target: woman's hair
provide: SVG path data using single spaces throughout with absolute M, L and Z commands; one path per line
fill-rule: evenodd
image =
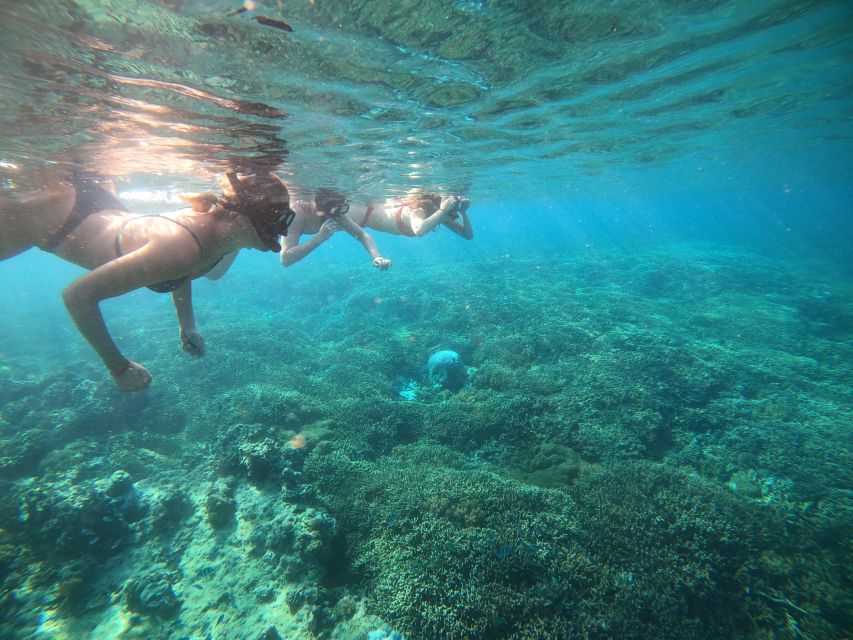
M 227 173 L 220 178 L 220 185 L 224 194 L 232 199 L 247 198 L 253 201 L 262 201 L 284 196 L 289 199 L 289 194 L 286 183 L 273 172 L 243 175 L 234 173 L 239 185 L 240 194 L 236 193 Z
M 335 207 L 344 204 L 346 201 L 346 196 L 341 192 L 335 189 L 329 188 L 319 188 L 314 193 L 314 200 L 318 210 L 329 212 Z
M 229 179 L 224 174 L 220 179 L 220 186 L 223 192 L 223 198 L 212 192 L 180 194 L 180 198 L 189 204 L 193 211 L 199 213 L 205 213 L 210 211 L 222 200 L 233 205 L 237 205 L 240 198 L 247 198 L 256 203 L 261 203 L 266 200 L 283 196 L 290 198 L 286 185 L 277 175 L 270 173 L 259 175 L 255 174 L 242 177 L 236 176 L 239 181 L 241 195 L 237 196 Z M 236 215 L 233 209 L 232 214 Z
M 197 213 L 204 213 L 208 212 L 218 203 L 219 198 L 214 192 L 205 192 L 201 193 L 194 193 L 180 194 L 179 197 L 190 205 L 191 209 Z
M 430 214 L 438 210 L 441 202 L 441 196 L 424 192 L 419 190 L 411 190 L 407 196 L 407 200 L 412 208 L 419 209 L 428 214 Z

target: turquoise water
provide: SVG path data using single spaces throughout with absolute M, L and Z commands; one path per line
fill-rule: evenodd
M 195 313 L 209 353 L 199 361 L 182 353 L 170 297 L 139 290 L 101 305 L 118 347 L 155 375 L 148 392 L 122 396 L 65 311 L 60 291 L 83 271 L 37 250 L 0 262 L 0 637 L 14 639 L 453 639 L 650 638 L 837 639 L 853 634 L 853 435 L 853 279 L 852 8 L 847 2 L 573 2 L 261 2 L 243 13 L 227 2 L 67 2 L 0 4 L 0 189 L 13 196 L 35 187 L 55 163 L 111 176 L 133 211 L 173 209 L 176 193 L 212 188 L 229 158 L 282 159 L 280 175 L 301 190 L 334 185 L 356 201 L 394 197 L 414 187 L 469 195 L 475 239 L 468 243 L 443 229 L 419 239 L 373 234 L 393 269 L 378 273 L 355 242 L 341 234 L 286 271 L 272 255 L 245 250 L 223 280 L 194 282 Z M 458 352 L 466 366 L 464 387 L 446 391 L 429 381 L 426 360 L 444 348 Z M 254 20 L 258 15 L 288 23 L 293 32 Z

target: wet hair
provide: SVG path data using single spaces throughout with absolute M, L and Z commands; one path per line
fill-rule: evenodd
M 279 196 L 289 200 L 289 193 L 286 185 L 283 180 L 273 173 L 246 174 L 236 174 L 238 179 L 241 193 L 237 194 L 226 174 L 221 177 L 220 184 L 225 195 L 232 199 L 244 198 L 254 202 L 262 202 Z
M 223 185 L 224 196 L 219 199 L 219 204 L 234 214 L 243 216 L 249 220 L 258 236 L 268 249 L 277 252 L 282 250 L 277 237 L 287 234 L 287 229 L 295 214 L 289 206 L 289 193 L 284 181 L 273 173 L 251 174 L 241 177 L 235 173 L 225 174 Z
M 346 196 L 341 192 L 335 189 L 329 188 L 319 188 L 314 193 L 314 199 L 317 209 L 321 211 L 329 212 L 335 207 L 346 203 Z
M 421 209 L 429 213 L 436 211 L 440 207 L 441 201 L 441 197 L 440 195 L 421 192 L 418 192 L 410 194 L 410 200 L 416 208 Z

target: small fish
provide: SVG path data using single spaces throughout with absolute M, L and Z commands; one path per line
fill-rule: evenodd
M 263 25 L 272 27 L 291 32 L 295 31 L 290 25 L 285 22 L 277 20 L 264 16 L 256 16 L 252 19 Z
M 504 560 L 514 555 L 515 551 L 511 545 L 504 545 L 496 550 L 495 554 L 500 560 Z
M 248 10 L 246 6 L 242 6 L 237 8 L 226 11 L 225 15 L 229 17 L 239 15 L 246 12 Z

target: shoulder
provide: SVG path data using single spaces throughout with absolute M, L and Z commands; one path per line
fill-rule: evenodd
M 304 220 L 316 217 L 316 212 L 314 209 L 312 202 L 304 200 L 296 200 L 290 202 L 292 210 L 296 213 L 297 220 L 300 218 Z

